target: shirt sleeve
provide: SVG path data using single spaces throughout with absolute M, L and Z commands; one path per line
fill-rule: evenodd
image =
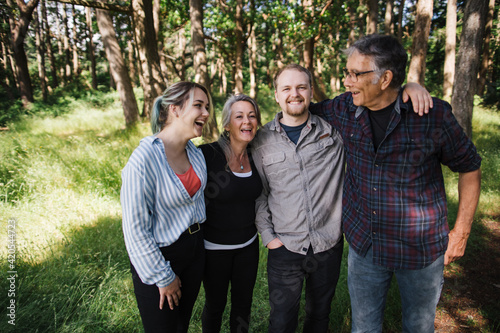
M 351 95 L 345 93 L 338 96 L 333 99 L 328 99 L 318 103 L 310 103 L 309 109 L 311 113 L 318 116 L 330 124 L 334 128 L 338 131 L 340 131 L 341 125 L 341 120 L 338 115 L 345 111 L 347 103 L 347 98 Z
M 457 172 L 464 173 L 474 171 L 480 168 L 481 164 L 481 159 L 474 144 L 467 136 L 452 113 L 451 106 L 447 103 L 443 103 L 443 121 L 438 133 L 433 133 L 433 138 L 439 138 L 442 140 L 441 151 L 441 163 L 448 166 L 453 172 Z
M 259 233 L 261 234 L 262 241 L 264 246 L 265 246 L 274 239 L 277 238 L 272 221 L 272 217 L 271 213 L 269 209 L 268 201 L 269 185 L 268 181 L 263 169 L 262 164 L 262 156 L 253 148 L 252 153 L 254 161 L 255 166 L 260 176 L 263 186 L 263 190 L 260 196 L 256 200 L 256 219 L 255 223 Z
M 153 231 L 153 200 L 147 200 L 154 196 L 154 186 L 148 188 L 143 174 L 132 165 L 129 160 L 129 162 L 122 172 L 122 185 L 120 198 L 122 207 L 122 224 L 125 242 L 126 247 L 132 264 L 136 270 L 142 282 L 149 285 L 155 284 L 159 287 L 164 287 L 173 282 L 176 276 L 171 267 L 170 262 L 165 260 L 154 238 Z

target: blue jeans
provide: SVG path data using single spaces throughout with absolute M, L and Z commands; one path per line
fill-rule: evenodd
M 291 252 L 284 246 L 269 251 L 267 267 L 269 292 L 269 300 L 271 308 L 268 333 L 295 333 L 298 323 L 298 315 L 303 284 L 305 279 L 306 290 L 305 315 L 303 333 L 316 333 L 327 332 L 328 328 L 331 305 L 339 275 L 343 249 L 343 239 L 336 245 L 327 251 L 315 254 L 310 247 L 306 255 L 299 254 Z
M 390 286 L 393 274 L 396 276 L 402 303 L 402 312 L 403 332 L 434 332 L 434 323 L 436 308 L 441 292 L 443 283 L 444 255 L 438 258 L 435 262 L 423 269 L 417 270 L 393 270 L 374 264 L 372 251 L 370 247 L 365 257 L 359 256 L 350 246 L 348 257 L 348 284 L 351 302 L 352 316 L 352 332 L 382 332 L 384 312 L 387 294 Z

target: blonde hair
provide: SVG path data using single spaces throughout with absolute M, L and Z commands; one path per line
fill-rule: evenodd
M 151 116 L 151 127 L 153 134 L 157 134 L 166 126 L 168 118 L 169 108 L 172 105 L 179 106 L 182 110 L 188 100 L 192 103 L 194 96 L 194 92 L 196 88 L 201 89 L 207 96 L 209 103 L 209 113 L 211 118 L 213 115 L 213 106 L 210 94 L 206 88 L 198 83 L 181 81 L 173 84 L 165 90 L 165 92 L 155 100 Z

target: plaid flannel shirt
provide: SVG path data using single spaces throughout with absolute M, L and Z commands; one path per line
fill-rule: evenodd
M 351 93 L 344 93 L 334 99 L 311 105 L 311 111 L 326 120 L 342 134 L 346 156 L 346 172 L 343 194 L 343 227 L 346 239 L 357 253 L 364 256 L 369 248 L 373 246 L 373 259 L 375 264 L 394 269 L 421 269 L 432 263 L 446 251 L 448 241 L 447 204 L 441 164 L 448 166 L 454 172 L 466 173 L 480 168 L 481 159 L 471 141 L 465 134 L 453 115 L 450 104 L 434 98 L 434 106 L 427 115 L 421 116 L 414 113 L 411 103 L 402 103 L 400 94 L 393 110 L 385 137 L 376 152 L 373 143 L 373 137 L 368 112 L 365 108 L 353 105 Z

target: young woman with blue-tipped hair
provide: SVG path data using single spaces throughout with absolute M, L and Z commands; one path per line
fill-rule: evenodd
M 202 152 L 189 140 L 201 136 L 203 127 L 208 120 L 212 110 L 211 98 L 206 88 L 196 83 L 179 82 L 172 85 L 155 102 L 151 119 L 153 135 L 142 139 L 138 148 L 136 148 L 122 172 L 121 200 L 123 215 L 123 229 L 126 247 L 130 258 L 134 289 L 145 332 L 187 332 L 193 307 L 197 297 L 202 279 L 205 261 L 202 226 L 206 218 L 204 192 L 207 181 L 206 165 Z

